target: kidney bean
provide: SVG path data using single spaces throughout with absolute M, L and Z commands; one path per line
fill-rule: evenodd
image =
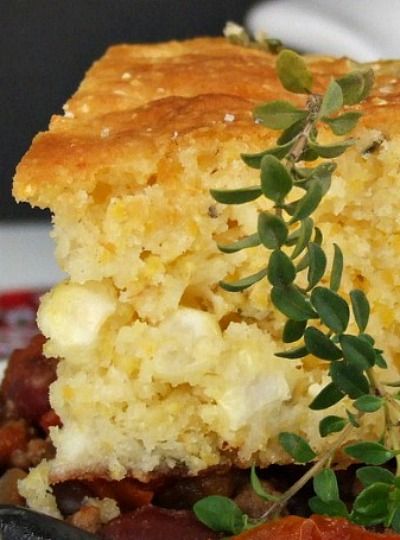
M 65 517 L 73 514 L 80 510 L 83 499 L 87 496 L 93 496 L 93 492 L 86 485 L 81 482 L 72 480 L 56 484 L 52 486 L 55 497 L 56 497 L 57 505 L 60 511 Z

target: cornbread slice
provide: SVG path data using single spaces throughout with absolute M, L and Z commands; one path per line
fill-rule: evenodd
M 303 363 L 279 359 L 273 353 L 283 348 L 280 339 L 283 321 L 270 304 L 266 280 L 240 294 L 224 292 L 218 285 L 220 279 L 234 279 L 257 271 L 267 262 L 264 248 L 253 248 L 228 256 L 218 251 L 216 242 L 227 243 L 254 232 L 258 212 L 269 204 L 261 200 L 230 208 L 213 202 L 209 188 L 235 188 L 257 183 L 259 172 L 244 165 L 240 153 L 257 152 L 275 143 L 276 134 L 253 121 L 252 110 L 257 103 L 272 99 L 297 99 L 283 90 L 274 72 L 275 57 L 264 52 L 232 45 L 223 39 L 202 39 L 153 45 L 124 45 L 113 47 L 89 71 L 77 92 L 65 106 L 65 116 L 53 116 L 48 132 L 40 133 L 16 170 L 14 197 L 52 211 L 57 259 L 70 278 L 43 297 L 38 317 L 40 328 L 47 338 L 46 354 L 59 357 L 58 380 L 51 385 L 51 403 L 63 423 L 50 433 L 57 452 L 54 460 L 40 464 L 21 484 L 21 491 L 32 507 L 54 514 L 58 513 L 48 484 L 71 478 L 122 478 L 129 475 L 144 481 L 177 469 L 191 476 L 215 466 L 285 463 L 290 460 L 276 441 L 280 431 L 294 431 L 307 437 L 317 451 L 330 446 L 330 438 L 320 439 L 317 426 L 322 414 L 308 409 L 309 402 L 327 382 L 326 364 L 310 357 Z M 399 188 L 400 124 L 400 65 L 396 62 L 375 63 L 376 85 L 368 101 L 357 107 L 365 114 L 354 134 L 357 143 L 339 159 L 331 188 L 315 217 L 328 242 L 342 246 L 347 266 L 343 290 L 359 287 L 367 292 L 373 313 L 369 328 L 391 364 L 386 377 L 395 377 L 400 360 L 400 274 L 398 260 L 400 244 L 400 192 Z M 308 57 L 318 91 L 324 90 L 330 79 L 354 68 L 354 63 L 344 58 Z M 377 412 L 362 429 L 364 437 L 380 434 L 381 415 Z M 329 410 L 343 414 L 345 402 Z

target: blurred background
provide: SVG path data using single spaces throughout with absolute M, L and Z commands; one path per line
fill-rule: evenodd
M 284 43 L 301 51 L 348 55 L 362 61 L 372 60 L 381 57 L 398 56 L 397 24 L 400 19 L 400 2 L 396 0 L 336 0 L 332 2 L 324 0 L 66 0 L 0 0 L 0 78 L 0 127 L 0 290 L 5 287 L 18 287 L 34 283 L 45 285 L 61 276 L 52 261 L 52 246 L 48 236 L 50 216 L 46 212 L 32 209 L 26 204 L 15 205 L 11 196 L 11 184 L 16 165 L 29 146 L 33 137 L 38 131 L 46 129 L 51 114 L 61 112 L 61 107 L 76 88 L 90 64 L 100 56 L 110 44 L 121 42 L 150 42 L 204 35 L 220 35 L 226 21 L 231 20 L 246 24 L 252 31 L 264 29 L 273 37 L 281 38 Z M 24 254 L 24 264 L 20 264 L 22 254 Z
M 16 204 L 11 197 L 11 185 L 16 166 L 37 132 L 46 129 L 51 115 L 62 111 L 61 107 L 75 90 L 90 65 L 101 56 L 110 44 L 124 42 L 153 42 L 174 39 L 182 39 L 200 35 L 220 35 L 227 19 L 242 22 L 249 7 L 255 2 L 248 0 L 0 0 L 0 19 L 1 23 L 0 42 L 0 218 L 0 291 L 33 287 L 47 287 L 62 276 L 53 258 L 53 245 L 49 237 L 50 217 L 47 212 L 32 208 L 27 204 Z M 0 297 L 0 329 L 2 303 Z
M 61 107 L 77 87 L 85 72 L 95 59 L 99 58 L 110 44 L 124 42 L 150 42 L 186 38 L 198 35 L 220 35 L 227 18 L 241 22 L 248 8 L 252 4 L 251 0 L 26 0 L 0 0 L 0 18 L 2 29 L 0 33 L 1 75 L 0 91 L 1 95 L 1 192 L 0 220 L 46 218 L 46 213 L 32 210 L 25 204 L 17 205 L 11 200 L 10 183 L 16 165 L 37 132 L 46 129 L 51 114 L 61 112 Z

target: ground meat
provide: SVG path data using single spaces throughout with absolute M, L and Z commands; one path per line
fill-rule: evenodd
M 45 358 L 42 353 L 42 348 L 45 338 L 39 335 L 34 338 L 29 346 L 25 349 L 18 349 L 11 355 L 0 390 L 4 401 L 10 409 L 12 406 L 16 415 L 32 422 L 38 422 L 42 416 L 50 409 L 49 398 L 49 386 L 56 378 L 56 370 L 57 360 Z
M 100 532 L 100 536 L 105 540 L 128 540 L 132 539 L 139 540 L 215 540 L 221 536 L 210 530 L 197 521 L 193 513 L 185 510 L 169 510 L 152 506 L 145 506 L 134 512 L 122 515 L 109 522 Z
M 24 503 L 24 499 L 20 495 L 18 492 L 17 485 L 18 481 L 25 477 L 27 473 L 21 469 L 15 468 L 11 468 L 6 471 L 0 478 L 0 505 L 21 505 Z
M 67 522 L 88 532 L 95 533 L 101 528 L 100 510 L 93 506 L 84 506 L 68 518 Z
M 25 449 L 15 449 L 12 453 L 9 461 L 12 466 L 21 468 L 26 470 L 31 467 L 39 464 L 43 458 L 49 459 L 53 457 L 55 450 L 51 442 L 48 438 L 44 439 L 38 437 L 34 437 L 28 441 Z

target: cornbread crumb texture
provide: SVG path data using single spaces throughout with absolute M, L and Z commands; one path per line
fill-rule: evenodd
M 46 353 L 61 358 L 57 381 L 51 386 L 51 402 L 64 425 L 51 431 L 57 453 L 55 460 L 46 465 L 51 481 L 88 475 L 118 479 L 130 474 L 142 480 L 180 466 L 192 475 L 210 466 L 282 463 L 289 459 L 275 440 L 280 431 L 295 431 L 306 436 L 317 451 L 329 447 L 330 439 L 318 437 L 319 413 L 308 410 L 309 402 L 327 382 L 326 365 L 310 357 L 305 366 L 273 356 L 280 346 L 282 319 L 272 308 L 265 280 L 242 294 L 227 293 L 217 286 L 219 279 L 236 279 L 258 270 L 266 264 L 264 248 L 253 248 L 230 256 L 219 253 L 215 242 L 226 243 L 254 232 L 258 211 L 269 207 L 262 199 L 235 208 L 214 203 L 209 188 L 240 187 L 257 183 L 259 172 L 244 165 L 240 153 L 255 152 L 272 144 L 276 135 L 253 121 L 251 110 L 261 100 L 287 98 L 273 73 L 274 57 L 263 52 L 232 46 L 222 40 L 204 39 L 160 45 L 114 47 L 93 67 L 61 117 L 53 117 L 49 132 L 38 135 L 18 169 L 13 190 L 18 198 L 40 206 L 49 206 L 54 214 L 54 232 L 58 261 L 71 277 L 43 298 L 38 321 L 47 338 Z M 345 291 L 357 286 L 367 291 L 373 314 L 368 330 L 386 350 L 391 377 L 399 363 L 400 277 L 397 261 L 400 233 L 400 197 L 398 187 L 398 158 L 400 146 L 397 63 L 376 64 L 377 82 L 373 95 L 361 107 L 365 115 L 354 135 L 357 143 L 337 161 L 332 188 L 315 216 L 325 238 L 342 246 L 346 260 Z M 351 67 L 347 59 L 309 58 L 318 89 Z M 47 503 L 34 493 L 39 472 L 35 471 L 20 484 L 32 507 L 42 507 Z M 380 413 L 375 413 L 364 427 L 365 436 L 379 435 Z M 343 414 L 346 403 L 337 405 L 329 414 Z M 330 134 L 323 132 L 324 141 L 331 142 Z
M 46 514 L 61 519 L 62 517 L 58 509 L 55 498 L 49 485 L 49 468 L 47 460 L 43 460 L 41 463 L 32 469 L 26 478 L 27 482 L 18 481 L 18 488 L 21 495 L 28 501 L 32 501 L 32 508 L 37 509 Z

